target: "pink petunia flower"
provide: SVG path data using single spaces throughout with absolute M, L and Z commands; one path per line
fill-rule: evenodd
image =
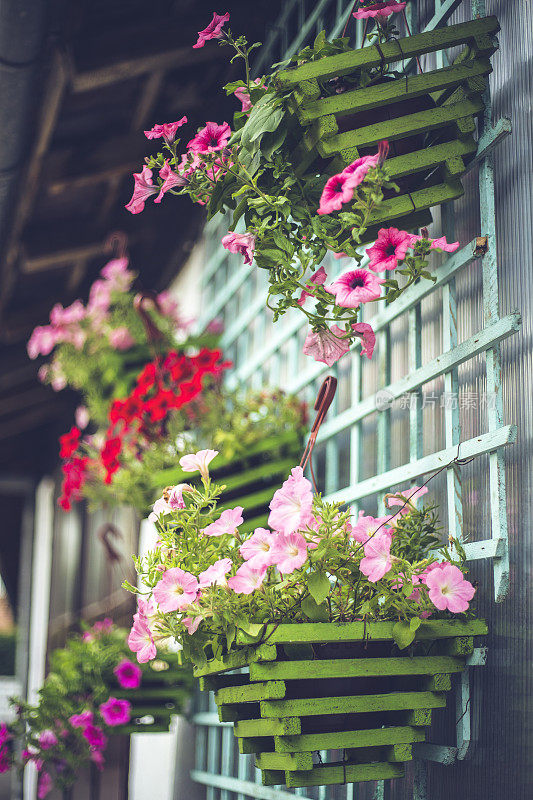
M 162 497 L 157 499 L 153 505 L 152 510 L 148 517 L 149 521 L 154 523 L 158 521 L 160 517 L 170 513 L 172 509 L 171 509 L 169 503 Z
M 146 619 L 143 615 L 135 614 L 134 621 L 128 639 L 128 645 L 131 651 L 137 653 L 137 659 L 139 663 L 146 663 L 156 657 L 157 651 L 151 631 Z
M 342 174 L 354 177 L 354 186 L 358 186 L 362 183 L 370 169 L 375 168 L 384 162 L 388 154 L 389 148 L 389 144 L 387 140 L 382 140 L 378 146 L 378 152 L 372 156 L 366 156 L 358 158 L 344 169 Z
M 209 536 L 216 536 L 216 537 L 227 534 L 232 535 L 236 535 L 238 526 L 243 523 L 243 507 L 237 507 L 233 509 L 228 509 L 222 512 L 219 519 L 209 525 L 202 531 L 204 535 Z
M 445 236 L 441 237 L 433 240 L 430 246 L 430 249 L 435 249 L 450 253 L 455 252 L 460 245 L 459 241 L 452 243 L 447 243 Z
M 420 487 L 414 486 L 409 489 L 401 492 L 396 492 L 394 496 L 387 497 L 387 506 L 390 508 L 396 506 L 403 506 L 399 513 L 402 517 L 410 512 L 409 504 L 404 501 L 410 501 L 416 505 L 417 501 L 423 496 L 428 493 L 428 487 Z
M 50 313 L 50 321 L 53 326 L 59 327 L 78 324 L 80 322 L 85 318 L 86 312 L 85 308 L 79 299 L 77 300 L 69 306 L 65 308 L 59 303 L 54 305 Z
M 193 45 L 193 49 L 202 48 L 205 44 L 205 42 L 214 39 L 218 39 L 222 38 L 222 28 L 225 22 L 229 21 L 230 15 L 228 12 L 221 15 L 214 12 L 212 20 L 207 27 L 198 33 L 198 38 L 197 43 Z
M 358 185 L 357 176 L 343 172 L 329 178 L 324 187 L 321 197 L 317 214 L 322 215 L 329 214 L 342 208 L 342 205 L 352 200 L 356 186 Z
M 349 351 L 350 347 L 344 331 L 338 325 L 334 324 L 330 329 L 321 329 L 317 331 L 310 330 L 304 343 L 303 350 L 304 354 L 312 357 L 317 361 L 322 362 L 330 366 L 337 361 Z
M 395 269 L 400 261 L 405 259 L 407 251 L 412 245 L 412 241 L 411 234 L 393 227 L 380 229 L 378 233 L 378 238 L 373 246 L 367 249 L 366 253 L 370 256 L 369 269 L 379 272 L 381 271 Z
M 126 724 L 131 720 L 131 703 L 127 700 L 110 697 L 105 703 L 100 704 L 99 709 L 101 715 L 106 725 L 113 727 Z
M 133 214 L 141 213 L 149 196 L 158 192 L 158 187 L 154 186 L 152 180 L 152 170 L 144 165 L 140 173 L 134 173 L 134 191 L 131 199 L 125 208 Z
M 42 771 L 39 776 L 38 782 L 37 793 L 38 800 L 44 800 L 49 793 L 53 787 L 53 782 L 51 777 L 49 773 L 45 771 Z
M 148 131 L 144 131 L 145 135 L 148 139 L 164 138 L 167 144 L 171 144 L 175 139 L 178 129 L 188 121 L 185 115 L 181 119 L 175 122 L 171 123 L 156 124 Z
M 383 280 L 378 278 L 369 271 L 362 269 L 355 269 L 343 274 L 329 286 L 324 288 L 329 292 L 335 295 L 336 299 L 336 303 L 340 306 L 348 308 L 355 308 L 364 303 L 376 300 L 380 297 Z
M 374 582 L 379 580 L 391 569 L 392 563 L 390 552 L 391 543 L 392 539 L 390 534 L 385 532 L 380 532 L 368 540 L 364 547 L 364 551 L 365 555 L 360 564 L 360 569 L 362 573 L 368 577 L 369 581 Z
M 232 562 L 228 557 L 223 559 L 220 559 L 199 574 L 198 579 L 200 588 L 216 585 L 225 585 L 227 581 L 226 578 L 227 573 L 231 570 Z
M 239 568 L 234 576 L 228 579 L 228 585 L 235 593 L 248 595 L 252 593 L 261 586 L 266 575 L 266 567 L 261 569 L 253 569 L 247 562 Z
M 447 564 L 438 569 L 434 569 L 426 576 L 425 581 L 429 591 L 429 598 L 436 608 L 442 611 L 447 609 L 453 613 L 461 613 L 468 609 L 470 601 L 474 595 L 475 589 L 471 583 L 465 579 L 463 574 L 458 567 Z
M 304 477 L 302 467 L 296 467 L 291 470 L 291 475 L 275 493 L 269 505 L 270 511 L 268 523 L 271 528 L 278 532 L 288 535 L 307 525 L 312 519 L 312 508 L 313 496 L 311 482 Z
M 218 451 L 207 449 L 193 454 L 189 454 L 181 457 L 179 461 L 180 465 L 185 472 L 190 472 L 199 471 L 204 479 L 207 479 L 209 474 L 208 466 L 211 461 L 218 455 Z
M 156 584 L 153 590 L 153 595 L 160 608 L 164 612 L 168 612 L 185 609 L 189 605 L 196 600 L 199 586 L 196 577 L 190 573 L 184 571 L 178 567 L 174 567 L 163 573 L 161 580 Z
M 272 532 L 264 528 L 257 528 L 251 537 L 246 540 L 239 548 L 240 553 L 247 562 L 249 566 L 255 569 L 259 569 L 273 565 L 274 550 L 277 538 Z
M 298 301 L 298 305 L 303 306 L 307 297 L 313 296 L 311 292 L 313 288 L 313 284 L 316 285 L 323 285 L 327 279 L 327 275 L 323 266 L 321 266 L 309 279 L 308 283 L 306 285 L 306 289 L 302 290 L 300 297 Z
M 352 14 L 355 19 L 377 18 L 386 19 L 394 13 L 398 13 L 404 9 L 406 5 L 406 2 L 399 2 L 396 0 L 387 0 L 384 2 L 375 2 Z M 364 0 L 360 0 L 361 4 Z
M 159 176 L 163 181 L 158 196 L 154 199 L 154 203 L 160 203 L 162 200 L 165 193 L 175 187 L 183 187 L 189 182 L 187 177 L 176 172 L 171 169 L 168 162 L 170 160 L 166 159 L 163 166 L 159 172 Z
M 111 345 L 115 350 L 122 351 L 128 350 L 135 344 L 135 340 L 126 326 L 121 326 L 110 331 L 109 330 L 108 339 Z
M 91 747 L 100 748 L 105 748 L 107 743 L 107 738 L 100 727 L 95 725 L 88 725 L 83 731 L 83 735 Z
M 186 484 L 178 484 L 165 492 L 165 497 L 158 498 L 153 505 L 152 511 L 147 519 L 151 522 L 157 522 L 160 516 L 167 514 L 175 510 L 183 509 L 186 507 L 183 497 L 183 491 L 190 491 L 190 486 Z
M 378 535 L 375 531 L 390 533 L 391 531 L 390 527 L 384 527 L 388 521 L 389 517 L 381 517 L 375 518 L 369 515 L 367 517 L 361 509 L 357 521 L 353 526 L 350 535 L 355 541 L 362 543 L 366 543 L 371 536 Z
M 226 147 L 231 134 L 231 130 L 229 124 L 225 122 L 218 124 L 214 122 L 207 122 L 205 127 L 199 131 L 196 135 L 186 146 L 194 153 L 211 153 L 221 150 Z
M 110 260 L 100 271 L 101 276 L 108 282 L 108 289 L 116 291 L 124 292 L 128 290 L 135 276 L 128 268 L 129 262 L 127 257 L 123 257 Z
M 245 264 L 251 264 L 254 256 L 255 242 L 255 237 L 251 234 L 239 234 L 230 232 L 222 237 L 221 243 L 224 248 L 229 250 L 230 252 L 239 254 L 243 256 Z
M 298 531 L 293 533 L 285 534 L 280 533 L 277 537 L 273 554 L 273 560 L 279 571 L 283 574 L 290 574 L 302 566 L 307 559 L 307 551 L 308 545 L 304 537 Z
M 94 716 L 92 711 L 86 710 L 79 714 L 75 714 L 69 717 L 69 721 L 73 728 L 84 728 L 88 726 L 93 724 L 93 720 Z
M 235 90 L 234 94 L 241 103 L 242 105 L 241 112 L 247 112 L 251 110 L 252 106 L 250 96 L 245 85 Z M 257 86 L 262 81 L 258 78 L 251 82 Z
M 99 771 L 103 771 L 105 764 L 105 759 L 101 750 L 97 748 L 90 748 L 90 759 L 96 766 Z
M 50 729 L 45 729 L 40 733 L 38 738 L 40 746 L 42 750 L 47 750 L 53 747 L 58 744 L 58 739 L 55 733 Z
M 372 357 L 376 340 L 375 332 L 370 324 L 366 323 L 357 323 L 352 325 L 352 329 L 357 336 L 361 339 L 361 356 L 366 355 L 370 360 Z
M 135 689 L 140 686 L 142 677 L 142 670 L 138 665 L 128 659 L 124 658 L 117 664 L 113 670 L 119 684 L 122 688 L 129 689 Z
M 186 617 L 181 620 L 188 632 L 190 636 L 198 630 L 199 625 L 203 618 L 202 616 L 198 616 L 193 618 L 191 617 Z
M 37 326 L 33 331 L 31 336 L 27 344 L 27 351 L 30 358 L 34 359 L 41 355 L 45 356 L 50 354 L 58 342 L 59 338 L 58 332 L 51 326 Z

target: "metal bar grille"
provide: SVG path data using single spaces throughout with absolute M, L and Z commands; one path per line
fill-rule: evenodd
M 316 449 L 317 473 L 329 498 L 378 513 L 386 490 L 409 483 L 451 462 L 459 452 L 461 458 L 487 455 L 489 464 L 491 534 L 482 542 L 463 541 L 469 560 L 490 559 L 493 563 L 495 600 L 504 600 L 508 587 L 509 572 L 505 491 L 504 447 L 515 440 L 516 428 L 503 423 L 499 343 L 516 332 L 520 324 L 519 314 L 499 315 L 492 150 L 510 131 L 510 121 L 503 119 L 492 127 L 490 97 L 487 90 L 485 115 L 480 124 L 478 150 L 468 169 L 479 166 L 480 233 L 488 238 L 486 251 L 475 238 L 438 267 L 436 284 L 420 283 L 368 320 L 378 335 L 376 357 L 371 364 L 362 361 L 357 347 L 335 367 L 340 386 L 336 404 L 322 427 Z M 226 229 L 225 221 L 213 221 L 204 230 L 211 255 L 203 275 L 206 312 L 200 323 L 203 328 L 217 316 L 226 324 L 221 344 L 234 363 L 233 383 L 257 387 L 278 384 L 311 400 L 326 369 L 301 354 L 307 323 L 299 314 L 287 314 L 275 327 L 264 305 L 267 271 L 242 265 L 218 245 Z M 207 800 L 242 800 L 249 797 L 267 800 L 287 800 L 300 796 L 321 800 L 331 796 L 324 787 L 283 791 L 256 784 L 251 757 L 238 754 L 230 726 L 220 724 L 213 706 L 203 696 L 197 716 L 197 749 L 194 779 L 206 786 Z M 354 0 L 323 0 L 310 4 L 302 0 L 286 0 L 281 16 L 270 30 L 255 70 L 258 75 L 271 63 L 287 58 L 314 39 L 322 20 L 330 20 L 329 36 L 340 36 L 349 17 Z M 470 713 L 470 676 L 466 670 L 456 691 L 457 740 L 455 746 L 417 744 L 412 800 L 427 800 L 427 765 L 422 759 L 448 764 L 467 756 L 472 736 Z M 485 361 L 487 398 L 486 431 L 462 442 L 460 409 L 457 400 L 461 389 L 459 367 L 481 356 Z M 456 279 L 462 268 L 481 267 L 483 290 L 483 329 L 461 342 L 458 335 Z M 461 467 L 454 465 L 445 469 L 444 502 L 450 534 L 464 541 Z M 436 0 L 423 30 L 439 28 L 463 5 L 462 0 Z M 440 345 L 434 357 L 424 360 L 423 338 L 432 323 L 428 318 L 427 303 L 432 303 Z M 450 403 L 442 403 L 442 441 L 437 434 L 439 413 L 427 414 L 424 407 L 428 392 L 438 387 Z M 355 800 L 371 796 L 355 785 L 335 788 L 334 800 Z M 453 205 L 442 209 L 440 231 L 452 242 L 454 231 Z M 400 378 L 393 374 L 396 342 L 405 339 L 405 369 Z M 398 431 L 406 441 L 405 457 L 398 464 L 390 446 Z M 407 10 L 411 31 L 419 31 L 417 3 L 408 3 Z M 353 46 L 361 45 L 363 25 L 359 22 L 349 26 Z M 472 17 L 485 15 L 484 0 L 471 0 Z M 344 269 L 330 257 L 323 262 L 331 277 Z M 373 798 L 379 800 L 389 796 L 387 786 L 378 781 Z M 403 417 L 397 417 L 392 404 L 406 398 Z M 447 65 L 446 53 L 436 54 L 436 66 Z M 479 653 L 469 661 L 474 666 L 484 662 Z

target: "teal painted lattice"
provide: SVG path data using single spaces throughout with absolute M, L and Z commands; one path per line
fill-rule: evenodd
M 501 602 L 508 592 L 509 570 L 505 492 L 504 447 L 515 440 L 516 428 L 503 423 L 500 356 L 500 342 L 519 330 L 519 313 L 499 317 L 492 150 L 511 130 L 506 118 L 492 126 L 489 91 L 485 92 L 486 112 L 480 123 L 478 152 L 468 168 L 479 167 L 480 238 L 468 243 L 438 266 L 436 283 L 415 285 L 393 304 L 366 318 L 379 335 L 374 362 L 364 364 L 357 350 L 329 371 L 301 354 L 307 323 L 297 314 L 288 314 L 275 326 L 264 304 L 267 288 L 267 273 L 220 248 L 220 238 L 228 231 L 225 219 L 214 220 L 206 229 L 207 264 L 203 277 L 206 314 L 200 323 L 204 326 L 217 317 L 225 321 L 224 350 L 235 364 L 234 381 L 250 386 L 279 385 L 313 400 L 324 373 L 334 372 L 340 382 L 337 397 L 319 436 L 317 467 L 323 489 L 329 497 L 375 513 L 380 510 L 384 493 L 395 486 L 402 488 L 439 468 L 444 469 L 447 524 L 451 534 L 463 540 L 463 468 L 456 464 L 446 467 L 458 454 L 462 460 L 486 454 L 488 461 L 490 535 L 484 541 L 464 542 L 469 560 L 490 559 L 493 565 L 495 601 Z M 326 800 L 327 789 L 283 791 L 257 785 L 251 757 L 238 755 L 231 726 L 220 724 L 213 704 L 197 713 L 197 762 L 194 778 L 207 786 L 207 800 L 243 800 L 247 797 L 280 800 L 301 796 Z M 286 0 L 283 12 L 268 34 L 257 72 L 297 51 L 325 27 L 330 36 L 340 36 L 353 6 L 352 0 L 319 0 L 308 15 L 301 0 Z M 467 756 L 471 744 L 470 675 L 464 672 L 457 688 L 457 738 L 456 745 L 418 744 L 413 800 L 426 800 L 426 761 L 450 764 Z M 486 399 L 485 428 L 475 437 L 463 441 L 458 404 L 459 367 L 481 357 L 486 365 Z M 463 342 L 458 338 L 456 275 L 478 261 L 483 281 L 481 323 Z M 434 14 L 423 30 L 445 25 L 462 0 L 436 0 Z M 446 207 L 436 215 L 434 236 L 444 232 L 450 242 L 454 237 L 453 207 Z M 445 401 L 439 413 L 428 409 L 425 400 L 438 388 Z M 338 800 L 355 800 L 357 786 L 339 787 Z M 472 18 L 486 14 L 483 0 L 471 0 Z M 325 266 L 330 278 L 345 268 L 332 258 Z M 410 29 L 418 30 L 415 3 L 408 3 Z M 477 650 L 469 661 L 472 666 L 484 663 L 485 651 Z M 423 363 L 422 356 L 428 349 L 428 339 L 434 339 L 433 355 Z M 363 25 L 358 23 L 353 45 L 361 43 Z M 436 55 L 436 67 L 446 65 L 446 53 Z M 384 797 L 384 785 L 378 783 L 374 800 Z M 400 338 L 406 344 L 399 358 L 396 343 Z M 435 430 L 442 427 L 442 442 Z M 428 314 L 424 302 L 431 304 Z

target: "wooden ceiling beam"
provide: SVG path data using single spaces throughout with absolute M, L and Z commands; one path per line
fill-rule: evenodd
M 28 275 L 38 273 L 52 269 L 61 268 L 87 261 L 92 258 L 107 252 L 106 244 L 102 241 L 83 245 L 76 247 L 68 248 L 45 254 L 33 256 L 23 256 L 21 260 L 21 272 Z
M 57 417 L 66 412 L 66 406 L 60 405 L 56 398 L 52 398 L 52 402 L 47 405 L 42 405 L 25 414 L 19 418 L 0 424 L 0 442 L 4 440 L 18 436 L 21 434 L 39 427 L 48 420 Z
M 32 389 L 17 393 L 10 393 L 9 396 L 0 398 L 0 418 L 16 412 L 25 413 L 28 408 L 41 405 L 44 403 L 50 403 L 54 398 L 49 387 L 38 385 Z
M 93 69 L 75 73 L 72 82 L 73 92 L 78 93 L 97 89 L 157 71 L 166 71 L 185 66 L 189 67 L 220 58 L 218 48 L 206 48 L 195 51 L 188 46 L 173 49 L 150 55 L 126 59 Z
M 4 370 L 0 375 L 0 391 L 3 392 L 11 390 L 15 387 L 33 380 L 35 382 L 37 369 L 35 363 L 29 362 L 23 363 L 22 366 L 9 370 Z

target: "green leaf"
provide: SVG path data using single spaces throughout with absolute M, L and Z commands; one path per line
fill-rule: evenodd
M 313 46 L 315 50 L 319 50 L 325 45 L 326 41 L 326 37 L 325 30 L 322 30 L 316 37 L 314 41 L 314 45 Z
M 308 590 L 318 606 L 322 605 L 329 594 L 331 589 L 331 585 L 329 579 L 324 573 L 318 572 L 313 572 L 308 578 L 307 582 Z
M 304 614 L 312 621 L 318 621 L 325 622 L 329 621 L 329 611 L 326 602 L 318 605 L 312 597 L 307 597 L 302 603 L 301 607 Z
M 415 617 L 410 620 L 409 625 L 411 630 L 415 632 L 419 629 L 422 623 L 421 619 L 417 617 Z
M 399 621 L 393 627 L 393 638 L 400 649 L 405 649 L 415 639 L 416 629 L 412 630 L 409 622 L 403 621 Z M 420 620 L 418 620 L 419 624 Z

